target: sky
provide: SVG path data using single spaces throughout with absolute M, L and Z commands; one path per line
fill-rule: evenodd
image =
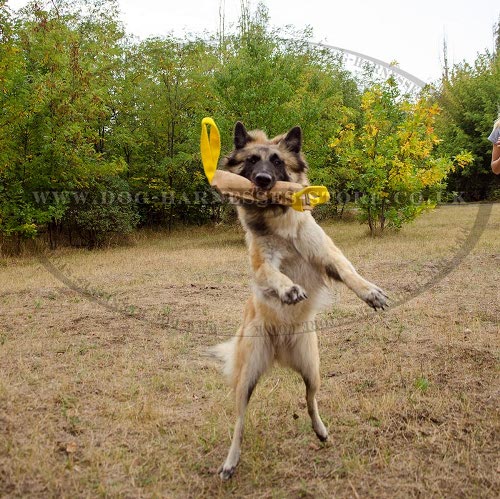
M 397 61 L 402 69 L 426 82 L 436 81 L 441 73 L 443 39 L 447 40 L 449 64 L 464 61 L 473 62 L 477 54 L 493 48 L 494 42 L 493 28 L 500 16 L 500 2 L 496 0 L 423 0 L 414 1 L 388 0 L 327 0 L 263 0 L 269 11 L 271 25 L 276 26 L 292 25 L 298 28 L 312 27 L 313 41 L 320 42 L 361 53 L 386 62 Z M 181 37 L 186 33 L 216 32 L 219 24 L 219 4 L 225 3 L 225 26 L 234 27 L 238 20 L 240 9 L 240 0 L 119 0 L 123 21 L 129 33 L 141 38 L 172 33 Z M 26 4 L 27 0 L 8 0 L 8 5 L 15 9 Z M 249 0 L 251 8 L 255 8 L 259 0 Z

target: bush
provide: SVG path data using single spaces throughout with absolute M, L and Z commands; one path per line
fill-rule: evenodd
M 75 229 L 87 248 L 91 249 L 111 243 L 112 238 L 117 235 L 125 235 L 131 233 L 138 225 L 140 218 L 138 214 L 130 192 L 128 183 L 121 178 L 110 177 L 102 180 L 91 188 L 81 192 L 72 202 L 68 211 L 68 220 L 71 232 Z

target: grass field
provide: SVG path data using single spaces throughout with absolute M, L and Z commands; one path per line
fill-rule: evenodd
M 305 405 L 303 383 L 295 373 L 277 367 L 260 381 L 249 406 L 241 462 L 233 480 L 223 484 L 215 473 L 228 449 L 234 418 L 232 398 L 216 365 L 202 355 L 204 348 L 221 341 L 237 327 L 248 291 L 249 271 L 242 229 L 217 227 L 184 230 L 169 234 L 138 235 L 131 246 L 98 251 L 58 250 L 46 261 L 33 257 L 0 259 L 0 497 L 207 497 L 232 495 L 236 497 L 496 497 L 500 489 L 499 391 L 498 364 L 500 302 L 500 207 L 497 203 L 476 246 L 460 263 L 452 261 L 473 225 L 479 206 L 445 206 L 425 215 L 400 232 L 373 239 L 356 223 L 341 222 L 322 224 L 362 274 L 388 291 L 395 303 L 415 294 L 414 298 L 381 314 L 373 312 L 346 289 L 337 289 L 335 307 L 321 314 L 320 342 L 322 385 L 317 402 L 331 438 L 321 445 L 311 429 Z M 444 268 L 450 272 L 432 287 L 426 284 Z M 54 276 L 55 268 L 68 279 L 65 284 Z

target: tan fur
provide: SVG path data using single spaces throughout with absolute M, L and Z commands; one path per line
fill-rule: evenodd
M 347 259 L 315 221 L 310 212 L 299 212 L 278 206 L 261 208 L 250 206 L 238 206 L 238 215 L 245 230 L 253 277 L 253 294 L 248 301 L 243 316 L 243 322 L 235 338 L 212 349 L 213 353 L 225 362 L 225 371 L 235 395 L 237 418 L 232 441 L 227 458 L 220 470 L 221 479 L 227 479 L 231 477 L 239 460 L 245 410 L 252 392 L 260 376 L 276 361 L 299 372 L 305 381 L 307 406 L 314 430 L 320 440 L 326 440 L 328 434 L 319 414 L 315 396 L 320 384 L 318 343 L 314 326 L 315 314 L 329 303 L 329 285 L 332 279 L 342 281 L 362 299 L 374 308 L 383 308 L 386 303 L 386 296 L 381 289 L 361 277 Z M 263 161 L 278 150 L 292 181 L 306 183 L 305 168 L 297 169 L 306 163 L 301 154 L 287 150 L 285 134 L 269 141 L 261 131 L 248 133 L 248 143 L 225 159 L 236 172 L 244 167 L 245 159 L 258 152 Z

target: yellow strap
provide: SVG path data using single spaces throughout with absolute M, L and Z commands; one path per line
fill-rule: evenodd
M 210 184 L 214 176 L 217 166 L 221 148 L 220 135 L 219 131 L 213 119 L 208 117 L 202 118 L 202 123 L 200 143 L 201 156 L 205 174 Z M 208 136 L 207 125 L 210 125 L 210 137 Z
M 304 204 L 314 207 L 319 204 L 325 203 L 329 201 L 330 197 L 328 190 L 325 186 L 308 186 L 301 190 L 292 194 L 292 208 L 298 211 L 304 211 Z M 304 201 L 301 197 L 305 196 Z

